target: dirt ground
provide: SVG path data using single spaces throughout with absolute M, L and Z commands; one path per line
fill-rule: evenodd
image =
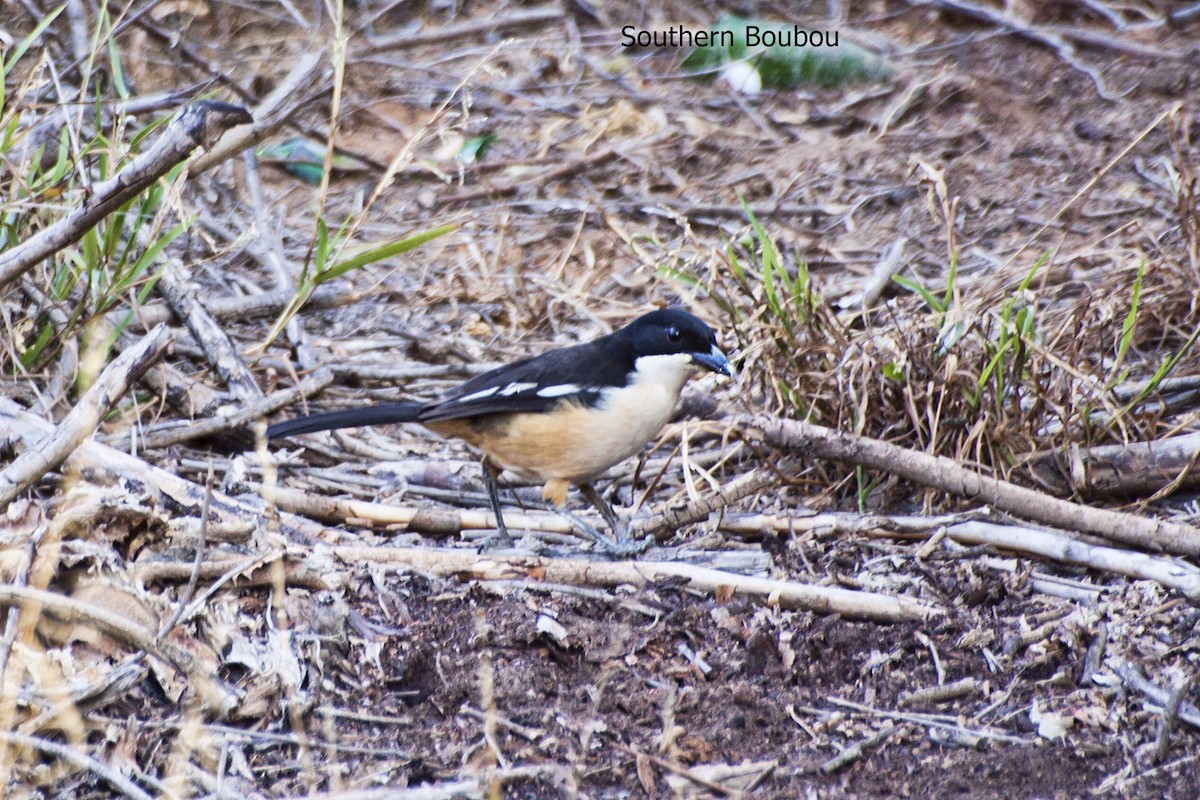
M 199 215 L 188 245 L 204 300 L 260 290 L 273 284 L 244 229 L 265 223 L 293 264 L 304 262 L 318 205 L 332 225 L 370 203 L 358 235 L 367 242 L 451 222 L 460 229 L 409 254 L 349 274 L 297 318 L 316 364 L 336 366 L 334 384 L 311 402 L 324 409 L 372 399 L 432 397 L 483 363 L 496 363 L 601 334 L 655 304 L 686 301 L 720 326 L 721 313 L 660 266 L 698 270 L 747 229 L 739 192 L 777 243 L 805 265 L 830 303 L 854 296 L 888 247 L 904 236 L 906 276 L 944 286 L 954 249 L 961 290 L 1020 280 L 1045 250 L 1056 254 L 1038 290 L 1081 308 L 1094 296 L 1097 331 L 1121 328 L 1104 299 L 1127 292 L 1143 259 L 1151 263 L 1142 300 L 1151 319 L 1134 351 L 1144 375 L 1197 324 L 1197 309 L 1174 291 L 1198 271 L 1168 174 L 1179 169 L 1178 139 L 1195 118 L 1200 20 L 1114 32 L 1094 2 L 1007 5 L 1039 30 L 1103 31 L 1103 40 L 1061 51 L 965 15 L 911 2 L 686 4 L 561 2 L 550 16 L 508 28 L 503 41 L 482 23 L 523 12 L 521 5 L 365 2 L 346 6 L 347 58 L 336 142 L 367 165 L 320 190 L 274 167 L 231 160 L 189 188 Z M 933 537 L 872 535 L 838 528 L 731 533 L 712 521 L 681 528 L 666 545 L 750 557 L 771 577 L 913 598 L 941 609 L 925 622 L 871 622 L 694 590 L 678 580 L 609 589 L 548 584 L 533 571 L 490 582 L 336 559 L 324 560 L 327 589 L 231 582 L 186 632 L 211 651 L 216 676 L 239 693 L 239 709 L 222 721 L 194 711 L 155 670 L 87 705 L 84 743 L 136 779 L 182 780 L 181 797 L 359 797 L 353 791 L 430 785 L 451 798 L 450 783 L 493 774 L 493 797 L 1031 798 L 1194 798 L 1200 796 L 1200 738 L 1117 674 L 1124 663 L 1167 690 L 1195 677 L 1200 613 L 1177 591 L 1146 581 Z M 168 3 L 120 38 L 130 85 L 143 94 L 200 84 L 221 98 L 254 105 L 304 56 L 333 41 L 328 17 L 312 4 Z M 681 49 L 620 47 L 620 28 L 706 27 L 723 11 L 835 30 L 885 54 L 894 74 L 886 82 L 746 95 L 680 75 Z M 308 492 L 444 510 L 486 507 L 470 451 L 405 427 L 289 445 L 277 481 Z M 730 384 L 706 378 L 687 400 L 704 422 L 672 425 L 662 455 L 693 431 L 693 455 L 720 485 L 767 461 L 797 478 L 739 502 L 737 513 L 855 512 L 854 482 L 838 466 L 738 449 L 710 432 L 735 413 L 779 410 L 753 374 Z M 208 440 L 138 453 L 149 462 L 202 485 L 212 460 L 220 489 L 233 495 L 261 476 L 224 442 Z M 163 510 L 99 525 L 116 573 L 184 546 L 165 539 Z M 15 797 L 119 797 L 92 772 L 21 758 L 8 786 Z M 628 464 L 615 475 L 618 507 L 645 496 L 646 515 L 679 503 L 694 488 L 675 458 L 654 482 Z M 325 537 L 328 545 L 474 547 L 478 541 L 345 525 Z M 960 511 L 968 507 L 881 475 L 871 512 Z M 251 368 L 265 391 L 286 387 L 308 371 L 285 335 Z M 328 133 L 331 95 L 324 91 L 277 138 Z M 171 362 L 217 387 L 200 351 L 181 330 Z M 272 318 L 248 314 L 224 323 L 241 348 L 262 340 Z M 478 164 L 453 161 L 464 140 L 490 133 L 496 138 Z M 186 574 L 144 587 L 168 609 L 183 595 Z M 368 46 L 392 35 L 446 29 L 444 40 Z M 571 537 L 522 544 L 577 556 L 584 546 Z M 92 641 L 89 652 L 103 674 L 126 657 Z M 1186 492 L 1147 508 L 1165 514 L 1194 514 Z M 948 227 L 930 176 L 937 174 L 957 204 Z M 407 146 L 396 180 L 371 198 L 382 171 Z M 44 484 L 51 515 L 68 490 Z M 1103 169 L 1084 203 L 1059 211 Z M 130 426 L 129 408 L 105 428 L 114 437 Z M 919 691 L 957 685 L 944 699 Z M 1151 19 L 1149 3 L 1124 17 Z

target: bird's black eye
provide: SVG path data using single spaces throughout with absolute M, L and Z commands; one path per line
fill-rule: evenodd
M 666 328 L 667 337 L 670 342 L 675 343 L 679 342 L 682 337 L 680 330 L 676 326 L 672 325 Z

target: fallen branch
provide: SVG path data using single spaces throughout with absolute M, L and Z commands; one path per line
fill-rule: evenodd
M 95 431 L 100 422 L 118 400 L 122 398 L 131 386 L 171 345 L 169 331 L 163 326 L 158 326 L 145 336 L 138 345 L 124 352 L 105 367 L 95 382 L 51 434 L 35 444 L 31 442 L 27 450 L 0 473 L 0 510 L 8 507 L 9 503 L 48 472 L 58 467 Z
M 947 527 L 947 537 L 966 545 L 989 544 L 1003 549 L 1031 554 L 1058 561 L 1143 580 L 1150 580 L 1179 591 L 1191 600 L 1200 600 L 1200 569 L 1184 562 L 1137 552 L 1089 544 L 1058 533 L 978 521 L 973 521 Z
M 652 518 L 644 524 L 631 531 L 630 535 L 632 539 L 640 539 L 647 535 L 653 536 L 660 541 L 674 535 L 681 527 L 704 520 L 742 499 L 755 493 L 774 482 L 772 476 L 760 471 L 754 471 L 741 476 L 726 486 L 679 507 L 668 509 Z
M 967 741 L 986 739 L 1016 745 L 1032 745 L 1037 743 L 1037 738 L 1026 738 L 1001 732 L 989 726 L 985 728 L 972 728 L 944 721 L 947 716 L 910 712 L 898 712 L 881 709 L 836 697 L 827 697 L 827 703 L 864 715 L 911 723 L 942 731 L 956 737 L 962 737 Z
M 785 535 L 795 535 L 810 531 L 909 539 L 926 539 L 944 529 L 946 538 L 963 545 L 988 545 L 1009 551 L 1142 580 L 1149 580 L 1180 591 L 1189 597 L 1200 597 L 1200 569 L 1185 562 L 1160 555 L 1153 555 L 1098 545 L 1075 538 L 1064 532 L 963 518 L 976 515 L 950 515 L 939 517 L 862 515 L 849 513 L 824 513 L 807 516 L 749 515 L 722 518 L 721 530 L 742 534 L 762 534 L 763 530 Z
M 1107 663 L 1126 685 L 1143 695 L 1150 701 L 1162 709 L 1166 709 L 1172 701 L 1172 692 L 1157 685 L 1144 676 L 1139 666 L 1127 660 L 1119 658 L 1111 658 Z M 1200 709 L 1190 703 L 1180 702 L 1177 711 L 1177 718 L 1195 728 L 1200 729 Z
M 920 707 L 938 703 L 978 693 L 979 689 L 978 681 L 973 677 L 968 676 L 948 684 L 944 684 L 903 692 L 899 696 L 897 702 L 901 707 Z
M 460 537 L 468 540 L 470 531 L 495 531 L 495 516 L 489 511 L 466 509 L 417 508 L 329 497 L 286 487 L 276 487 L 273 500 L 280 510 L 329 523 L 371 527 L 382 526 L 439 537 Z M 653 548 L 643 554 L 643 558 L 695 563 L 702 560 L 710 566 L 742 572 L 757 568 L 758 557 L 748 559 L 745 550 L 733 553 L 718 551 Z M 504 518 L 510 530 L 526 530 L 534 533 L 567 535 L 582 538 L 577 526 L 564 514 L 549 512 L 523 512 L 505 511 Z M 720 510 L 722 497 L 730 503 L 734 495 L 741 497 L 759 488 L 762 476 L 755 473 L 729 486 L 721 493 L 708 496 L 678 511 L 675 520 L 682 511 L 689 511 L 699 520 L 701 510 Z M 646 532 L 638 530 L 631 533 L 630 539 L 640 539 Z M 648 523 L 653 526 L 655 517 Z
M 455 536 L 467 530 L 496 530 L 495 516 L 489 511 L 402 507 L 370 502 L 332 498 L 285 487 L 276 487 L 273 499 L 279 509 L 323 522 L 342 524 L 393 526 L 434 536 Z M 529 512 L 519 513 L 506 511 L 503 515 L 508 526 L 515 530 L 523 529 L 554 533 L 574 534 L 575 528 L 569 519 L 557 514 Z
M 233 319 L 245 320 L 256 317 L 277 314 L 294 299 L 295 291 L 279 290 L 259 294 L 217 297 L 208 300 L 205 305 L 210 314 L 217 319 Z M 321 309 L 338 307 L 358 302 L 361 298 L 353 292 L 342 291 L 340 287 L 326 284 L 317 288 L 306 303 L 306 309 Z M 147 327 L 162 323 L 170 323 L 175 317 L 173 310 L 161 300 L 138 307 L 134 313 L 134 323 Z M 98 335 L 105 335 L 125 323 L 131 312 L 128 308 L 119 308 L 107 313 L 103 319 L 104 328 L 98 330 Z
M 1035 477 L 1054 490 L 1074 493 L 1083 497 L 1146 496 L 1168 489 L 1175 490 L 1192 487 L 1200 483 L 1200 472 L 1197 468 L 1197 461 L 1200 456 L 1200 432 L 1152 441 L 1072 449 L 1066 469 L 1059 468 L 1063 460 L 1058 452 L 1042 452 L 1033 454 L 1028 461 Z
M 891 737 L 895 730 L 895 723 L 888 719 L 877 732 L 845 749 L 839 754 L 823 762 L 819 767 L 820 772 L 827 775 L 841 770 L 858 760 L 866 753 L 882 744 Z
M 875 469 L 899 476 L 914 483 L 939 489 L 963 498 L 985 502 L 1005 512 L 1059 528 L 1090 533 L 1105 539 L 1151 551 L 1200 556 L 1200 530 L 1193 526 L 1141 517 L 1126 513 L 1092 508 L 1058 499 L 1036 491 L 980 474 L 946 457 L 929 455 L 868 438 L 845 433 L 807 423 L 759 415 L 739 417 L 736 421 L 746 432 L 777 448 L 801 451 L 811 456 Z
M 158 449 L 242 428 L 251 422 L 294 404 L 303 399 L 311 398 L 329 386 L 333 380 L 333 373 L 327 369 L 320 369 L 293 386 L 270 395 L 249 406 L 232 413 L 223 414 L 182 425 L 175 421 L 164 423 L 144 432 L 137 439 L 142 449 Z M 113 441 L 106 443 L 122 451 L 127 450 L 134 432 L 130 431 Z
M 254 145 L 271 135 L 290 119 L 314 94 L 316 79 L 323 74 L 321 67 L 326 51 L 322 48 L 301 56 L 291 70 L 267 97 L 254 109 L 252 117 L 239 121 L 245 123 L 226 131 L 208 152 L 198 157 L 190 167 L 191 174 L 199 174 L 213 167 L 245 149 Z
M 213 101 L 201 101 L 184 107 L 155 140 L 130 163 L 109 179 L 94 185 L 82 204 L 75 208 L 62 219 L 0 254 L 0 288 L 5 287 L 44 259 L 82 238 L 85 233 L 127 201 L 135 197 L 158 180 L 199 147 L 208 147 L 233 125 L 251 121 L 250 115 L 241 107 Z
M 186 583 L 195 576 L 196 580 L 214 581 L 235 570 L 239 573 L 237 585 L 241 587 L 254 586 L 276 586 L 281 584 L 318 591 L 327 590 L 331 587 L 317 571 L 304 564 L 285 559 L 282 567 L 283 573 L 281 578 L 276 560 L 269 560 L 265 563 L 246 568 L 246 556 L 224 554 L 205 559 L 197 567 L 194 562 L 161 560 L 154 558 L 139 559 L 132 569 L 132 575 L 142 585 L 162 583 Z
M 218 391 L 201 380 L 188 374 L 166 361 L 152 365 L 141 378 L 141 383 L 174 408 L 189 416 L 204 416 L 214 413 L 227 399 L 225 393 Z M 129 330 L 121 331 L 115 349 L 122 352 L 136 345 L 140 338 Z M 102 339 L 105 335 L 99 332 L 96 339 Z
M 157 290 L 187 327 L 196 343 L 236 400 L 243 404 L 254 403 L 262 399 L 262 392 L 224 328 L 213 318 L 200 299 L 201 291 L 199 285 L 184 277 L 185 267 L 177 258 L 172 258 L 156 284 Z
M 740 595 L 765 599 L 768 604 L 883 622 L 922 621 L 942 612 L 936 608 L 910 598 L 767 578 L 751 577 L 693 565 L 668 562 L 631 561 L 609 562 L 579 559 L 559 559 L 534 556 L 508 556 L 447 549 L 337 546 L 330 549 L 334 556 L 350 563 L 372 564 L 416 570 L 444 577 L 464 577 L 476 580 L 536 579 L 554 583 L 600 587 L 612 587 L 622 585 L 645 586 L 668 579 L 686 578 L 688 588 L 720 596 Z

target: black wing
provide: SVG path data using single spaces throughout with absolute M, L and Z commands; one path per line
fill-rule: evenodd
M 546 411 L 564 402 L 575 402 L 594 406 L 604 388 L 625 386 L 631 366 L 603 345 L 601 340 L 552 351 L 539 356 L 512 363 L 475 377 L 461 385 L 440 401 L 430 404 L 420 413 L 419 421 L 437 421 L 500 413 L 534 413 Z

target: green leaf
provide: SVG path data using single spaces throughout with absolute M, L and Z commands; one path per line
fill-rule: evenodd
M 40 328 L 36 337 L 19 356 L 22 366 L 28 369 L 37 363 L 46 346 L 54 337 L 55 329 L 53 325 L 48 319 Z
M 482 135 L 468 139 L 463 144 L 457 156 L 458 161 L 464 163 L 475 163 L 482 160 L 488 148 L 497 140 L 498 136 L 493 132 L 489 131 Z
M 940 299 L 936 298 L 922 285 L 913 280 L 901 275 L 895 275 L 892 279 L 895 283 L 911 292 L 918 294 L 932 310 L 939 314 L 945 314 L 946 308 Z
M 131 96 L 125 80 L 119 53 L 117 49 L 115 37 L 109 35 L 107 43 L 113 87 L 118 97 L 122 99 L 127 99 Z
M 690 288 L 704 288 L 702 282 L 694 276 L 684 271 L 674 267 L 664 265 L 657 268 L 658 274 L 662 276 L 682 283 Z
M 32 32 L 18 43 L 7 60 L 4 61 L 0 78 L 5 78 L 14 66 L 46 29 L 66 7 L 65 3 L 52 11 L 40 20 Z
M 315 274 L 319 275 L 323 272 L 328 261 L 329 247 L 329 236 L 327 223 L 322 219 L 317 219 L 317 238 L 314 253 L 313 261 Z
M 764 87 L 785 90 L 804 85 L 832 88 L 854 83 L 887 80 L 892 72 L 881 56 L 855 44 L 841 41 L 837 31 L 808 31 L 797 26 L 754 19 L 746 19 L 727 14 L 719 18 L 712 30 L 713 44 L 693 49 L 681 66 L 685 71 L 712 73 L 729 63 L 747 61 L 757 69 Z M 830 39 L 830 43 L 813 44 L 818 36 Z
M 380 245 L 371 246 L 357 254 L 336 263 L 327 269 L 318 271 L 314 281 L 317 285 L 341 276 L 358 268 L 398 255 L 409 252 L 432 240 L 456 230 L 459 226 L 455 224 L 447 224 L 423 231 L 405 238 Z
M 185 224 L 181 222 L 176 224 L 159 236 L 157 240 L 141 254 L 130 270 L 123 276 L 120 284 L 115 287 L 118 293 L 123 293 L 126 288 L 140 279 L 157 260 L 162 251 L 174 241 L 185 229 Z
M 1153 393 L 1200 337 L 1200 326 L 1198 326 L 1184 344 L 1179 351 L 1165 359 L 1142 391 L 1128 404 L 1124 407 L 1122 415 L 1126 414 L 1133 408 L 1141 404 L 1149 395 Z
M 318 185 L 323 177 L 326 150 L 325 146 L 308 139 L 298 137 L 258 150 L 257 155 L 263 162 L 278 165 L 290 174 L 307 183 Z M 332 170 L 341 173 L 353 173 L 364 172 L 370 168 L 358 159 L 335 153 L 331 165 Z

